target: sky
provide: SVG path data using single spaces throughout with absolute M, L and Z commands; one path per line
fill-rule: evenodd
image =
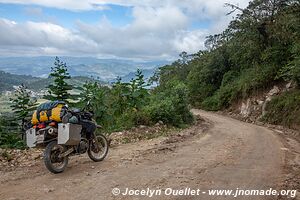
M 194 53 L 204 49 L 204 41 L 208 35 L 222 32 L 234 16 L 225 16 L 231 10 L 223 4 L 231 3 L 243 8 L 248 5 L 249 0 L 85 0 L 0 0 L 0 56 L 90 56 L 100 58 L 113 58 L 147 60 L 171 60 L 177 57 L 180 52 L 185 51 L 189 53 Z

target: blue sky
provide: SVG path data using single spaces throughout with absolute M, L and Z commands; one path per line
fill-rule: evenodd
M 15 56 L 24 55 L 33 56 L 48 55 L 89 56 L 108 58 L 146 59 L 148 60 L 171 59 L 177 56 L 180 52 L 185 51 L 189 53 L 194 53 L 204 48 L 205 36 L 221 32 L 228 24 L 232 16 L 225 16 L 228 9 L 224 7 L 225 1 L 221 0 L 212 1 L 206 0 L 167 0 L 163 1 L 155 0 L 88 0 L 84 1 L 70 0 L 55 0 L 51 1 L 41 0 L 0 0 L 0 35 L 0 56 Z M 243 7 L 247 6 L 248 0 L 231 0 L 230 2 Z
M 65 27 L 74 28 L 74 23 L 79 20 L 83 22 L 93 24 L 98 22 L 104 17 L 108 18 L 114 26 L 124 26 L 132 21 L 132 7 L 130 6 L 109 5 L 108 9 L 100 10 L 89 10 L 77 11 L 71 10 L 61 9 L 50 7 L 46 7 L 35 5 L 28 5 L 5 3 L 0 3 L 0 17 L 5 18 L 19 22 L 33 21 L 36 22 L 50 21 L 50 22 L 59 24 Z

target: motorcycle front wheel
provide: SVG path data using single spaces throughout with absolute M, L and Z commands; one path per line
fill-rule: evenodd
M 99 134 L 90 141 L 90 143 L 88 151 L 88 155 L 90 158 L 92 160 L 96 162 L 102 161 L 106 156 L 107 156 L 109 147 L 108 146 L 108 142 L 106 138 L 103 134 Z
M 61 158 L 58 156 L 66 150 L 66 149 L 64 146 L 57 144 L 57 141 L 51 141 L 46 147 L 44 154 L 44 162 L 47 169 L 51 172 L 56 174 L 64 171 L 68 163 L 68 156 L 66 156 Z

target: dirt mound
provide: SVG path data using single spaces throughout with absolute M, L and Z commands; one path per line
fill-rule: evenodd
M 27 149 L 23 150 L 15 149 L 0 149 L 0 171 L 11 171 L 15 169 L 15 168 L 30 167 L 36 164 L 37 160 L 43 159 L 42 158 L 42 154 L 43 156 L 42 150 L 38 149 Z

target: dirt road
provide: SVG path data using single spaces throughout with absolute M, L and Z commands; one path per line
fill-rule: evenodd
M 265 128 L 245 123 L 216 114 L 195 110 L 195 113 L 199 114 L 212 125 L 206 130 L 197 125 L 185 131 L 170 139 L 162 138 L 117 146 L 111 149 L 108 158 L 100 163 L 94 163 L 85 156 L 72 158 L 67 169 L 64 173 L 55 175 L 46 171 L 42 164 L 29 169 L 25 169 L 9 176 L 4 173 L 0 174 L 0 199 L 46 199 L 73 199 L 87 200 L 94 199 L 149 199 L 148 197 L 136 196 L 115 196 L 111 193 L 113 188 L 118 188 L 124 193 L 126 188 L 135 189 L 163 189 L 168 188 L 179 189 L 190 188 L 205 191 L 209 189 L 264 189 L 275 188 L 283 181 L 284 153 L 284 147 L 279 137 L 271 131 Z M 233 199 L 233 196 L 210 196 L 206 193 L 198 196 L 168 196 L 162 195 L 153 197 L 150 199 Z M 267 197 L 247 197 L 239 196 L 235 199 L 264 199 Z M 269 199 L 277 199 L 273 197 Z

